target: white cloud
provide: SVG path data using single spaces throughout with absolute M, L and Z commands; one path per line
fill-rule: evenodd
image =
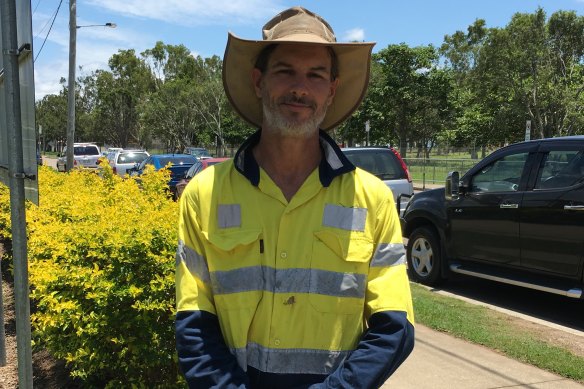
M 232 23 L 247 23 L 265 19 L 266 15 L 272 15 L 281 8 L 276 0 L 169 0 L 165 1 L 155 0 L 128 0 L 124 1 L 114 0 L 89 0 L 88 3 L 98 8 L 106 9 L 123 15 L 164 21 L 168 23 L 188 26 Z
M 350 41 L 348 42 L 355 41 L 360 41 L 358 42 L 364 41 L 364 36 L 365 34 L 364 29 L 360 28 L 355 28 L 350 30 L 349 30 L 345 33 L 343 37 L 343 41 Z
M 153 39 L 146 34 L 118 26 L 117 28 L 101 27 L 81 28 L 77 30 L 76 51 L 76 67 L 77 77 L 81 74 L 88 74 L 98 69 L 108 69 L 108 59 L 120 49 L 135 49 L 137 54 L 150 46 Z M 69 36 L 68 21 L 65 16 L 56 20 L 42 52 L 38 53 L 45 37 L 47 28 L 41 34 L 35 33 L 35 54 L 36 58 L 35 65 L 35 99 L 41 99 L 47 94 L 57 94 L 62 88 L 59 82 L 62 77 L 67 78 L 69 73 Z M 89 20 L 78 19 L 78 25 L 89 25 L 102 23 Z M 45 23 L 40 19 L 38 25 L 39 31 Z

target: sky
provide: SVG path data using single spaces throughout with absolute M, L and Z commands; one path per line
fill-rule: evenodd
M 324 17 L 334 29 L 338 41 L 361 41 L 376 42 L 374 53 L 392 44 L 405 43 L 412 47 L 431 44 L 440 47 L 446 35 L 451 35 L 458 31 L 465 31 L 477 19 L 485 19 L 487 27 L 505 27 L 515 13 L 534 13 L 540 6 L 548 16 L 559 10 L 571 10 L 584 17 L 584 0 L 362 0 L 358 1 L 332 0 L 311 1 L 255 0 L 77 0 L 77 26 L 83 26 L 115 23 L 118 27 L 83 27 L 77 29 L 77 76 L 86 75 L 97 69 L 108 69 L 108 59 L 119 50 L 134 49 L 138 54 L 153 47 L 159 41 L 174 45 L 184 44 L 194 55 L 205 57 L 216 55 L 223 57 L 228 31 L 244 39 L 261 39 L 261 27 L 277 13 L 292 6 L 300 5 Z M 31 0 L 35 78 L 35 96 L 38 101 L 48 94 L 57 94 L 62 88 L 59 79 L 68 77 L 69 41 L 69 2 L 65 0 Z

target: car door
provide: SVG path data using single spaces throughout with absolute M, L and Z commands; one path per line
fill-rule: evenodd
M 520 212 L 521 250 L 521 266 L 532 270 L 549 272 L 566 277 L 578 278 L 581 276 L 584 256 L 584 140 L 567 143 L 562 141 L 550 144 L 542 148 L 539 163 L 533 171 L 533 190 L 525 193 Z
M 525 143 L 523 147 L 506 150 L 499 154 L 495 153 L 489 158 L 480 163 L 463 178 L 464 191 L 458 199 L 451 202 L 448 207 L 452 240 L 450 244 L 455 257 L 461 259 L 490 262 L 516 266 L 520 265 L 519 210 L 528 176 L 527 162 L 534 158 L 529 151 L 535 147 Z

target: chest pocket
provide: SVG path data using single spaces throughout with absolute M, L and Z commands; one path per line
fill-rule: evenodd
M 373 241 L 362 234 L 349 231 L 345 232 L 339 232 L 328 230 L 314 232 L 309 289 L 309 299 L 314 309 L 321 312 L 352 313 L 362 313 L 366 293 L 367 279 L 370 261 L 373 251 Z
M 204 232 L 203 234 L 208 241 L 206 253 L 215 303 L 219 311 L 223 309 L 231 310 L 238 309 L 255 308 L 261 299 L 262 293 L 265 288 L 265 279 L 262 266 L 263 258 L 260 247 L 261 230 L 239 230 L 235 231 L 212 233 Z

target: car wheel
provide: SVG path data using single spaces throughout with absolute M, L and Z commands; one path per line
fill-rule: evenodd
M 437 285 L 441 280 L 440 270 L 441 264 L 441 250 L 438 237 L 434 231 L 427 227 L 419 227 L 411 233 L 408 240 L 407 251 L 408 272 L 412 280 L 418 282 L 429 285 Z

